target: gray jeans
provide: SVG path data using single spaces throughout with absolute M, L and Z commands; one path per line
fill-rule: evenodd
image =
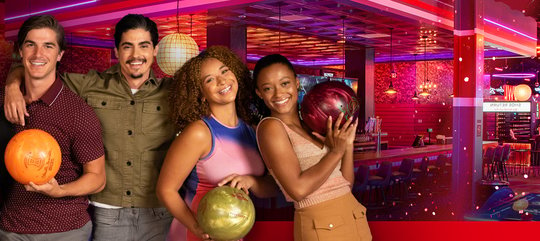
M 92 228 L 92 223 L 88 222 L 81 228 L 65 232 L 54 233 L 44 234 L 21 234 L 3 231 L 4 230 L 0 230 L 0 240 L 5 241 L 85 241 L 89 240 L 91 234 Z
M 164 208 L 131 208 L 111 209 L 94 207 L 93 223 L 94 222 L 93 241 L 165 241 L 173 218 L 171 214 Z

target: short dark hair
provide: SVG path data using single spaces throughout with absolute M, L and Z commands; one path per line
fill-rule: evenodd
M 37 15 L 31 17 L 24 21 L 24 22 L 20 28 L 18 34 L 17 45 L 16 48 L 21 49 L 24 42 L 28 34 L 31 30 L 36 29 L 48 28 L 52 30 L 56 33 L 57 43 L 61 52 L 66 49 L 66 43 L 65 38 L 64 29 L 54 17 L 50 15 Z
M 118 48 L 122 37 L 122 34 L 130 30 L 141 28 L 149 32 L 150 33 L 152 42 L 154 48 L 158 43 L 158 36 L 159 38 L 157 26 L 155 22 L 144 16 L 139 14 L 129 14 L 125 16 L 116 24 L 114 36 L 115 42 L 115 47 Z

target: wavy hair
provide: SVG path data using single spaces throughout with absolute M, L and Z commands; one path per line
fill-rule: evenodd
M 258 122 L 257 112 L 253 103 L 255 98 L 250 93 L 253 83 L 249 70 L 243 62 L 229 49 L 223 46 L 210 46 L 199 54 L 189 60 L 174 74 L 173 81 L 169 95 L 169 101 L 171 109 L 171 117 L 177 132 L 185 128 L 188 124 L 211 114 L 210 109 L 207 103 L 202 101 L 202 82 L 200 70 L 203 62 L 207 59 L 212 58 L 217 59 L 223 63 L 233 72 L 237 79 L 238 83 L 238 90 L 235 102 L 237 114 L 242 120 L 248 124 L 254 124 Z

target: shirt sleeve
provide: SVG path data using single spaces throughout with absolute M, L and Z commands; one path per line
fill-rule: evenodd
M 100 122 L 97 116 L 91 107 L 85 104 L 81 104 L 80 110 L 74 120 L 73 125 L 74 136 L 72 142 L 72 153 L 74 160 L 79 163 L 83 164 L 94 160 L 104 155 L 104 147 Z

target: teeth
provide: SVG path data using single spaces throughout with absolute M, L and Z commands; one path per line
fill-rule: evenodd
M 231 89 L 231 86 L 228 86 L 228 87 L 220 91 L 219 93 L 223 94 L 227 92 Z
M 42 62 L 41 62 L 31 62 L 32 65 L 36 65 L 41 66 L 46 64 Z
M 279 101 L 275 101 L 276 104 L 282 104 L 286 103 L 289 99 L 290 98 L 286 98 L 284 99 Z
M 133 62 L 129 64 L 133 65 L 140 65 L 143 63 L 141 62 Z

